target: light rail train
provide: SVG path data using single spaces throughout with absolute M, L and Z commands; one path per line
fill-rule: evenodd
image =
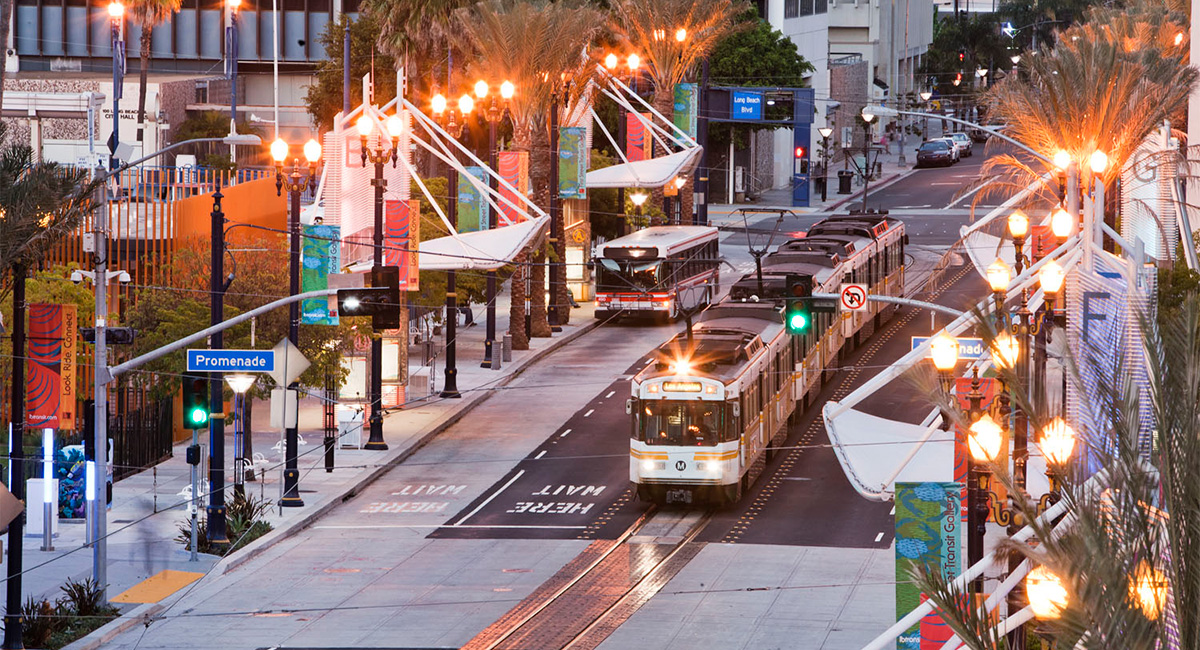
M 681 333 L 655 350 L 653 361 L 633 377 L 627 411 L 630 416 L 630 478 L 641 500 L 659 503 L 736 503 L 761 472 L 773 448 L 784 444 L 791 419 L 819 393 L 825 381 L 848 353 L 895 312 L 895 306 L 871 301 L 865 312 L 814 313 L 814 321 L 805 335 L 790 335 L 783 323 L 785 286 L 788 276 L 809 276 L 814 293 L 837 293 L 844 283 L 865 284 L 873 295 L 903 296 L 906 239 L 903 222 L 882 214 L 833 216 L 814 224 L 804 237 L 787 241 L 763 259 L 762 279 L 753 272 L 736 282 L 727 296 L 698 315 L 691 333 Z

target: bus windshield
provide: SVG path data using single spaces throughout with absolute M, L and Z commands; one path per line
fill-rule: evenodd
M 725 426 L 722 402 L 704 401 L 693 401 L 649 400 L 642 402 L 643 410 L 641 416 L 641 439 L 649 445 L 694 446 L 714 445 L 721 441 L 720 435 Z
M 655 289 L 659 283 L 662 260 L 636 261 L 623 261 L 604 258 L 599 258 L 600 265 L 597 269 L 597 290 L 602 290 L 620 292 L 628 292 Z

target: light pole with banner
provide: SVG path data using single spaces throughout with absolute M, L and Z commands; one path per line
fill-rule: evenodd
M 509 110 L 509 103 L 515 92 L 515 86 L 507 80 L 500 84 L 501 103 L 497 102 L 494 95 L 485 108 L 484 113 L 488 126 L 488 163 L 493 170 L 498 170 L 498 155 L 496 139 L 497 126 L 503 121 Z M 480 367 L 500 369 L 499 363 L 495 363 L 494 348 L 496 337 L 496 300 L 497 278 L 495 269 L 487 271 L 486 286 L 486 333 L 484 345 L 484 359 Z M 486 81 L 480 80 L 474 85 L 474 92 L 481 103 L 489 94 L 490 90 Z M 489 202 L 489 228 L 495 228 L 497 224 L 497 215 L 495 205 Z M 496 183 L 495 178 L 489 178 L 489 185 L 494 191 Z

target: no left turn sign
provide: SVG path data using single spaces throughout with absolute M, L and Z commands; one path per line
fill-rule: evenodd
M 868 293 L 866 285 L 856 284 L 846 284 L 842 286 L 840 293 L 840 303 L 843 310 L 850 311 L 867 311 L 867 297 Z

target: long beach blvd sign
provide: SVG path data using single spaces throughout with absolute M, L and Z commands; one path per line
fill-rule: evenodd
M 275 353 L 271 350 L 230 350 L 188 349 L 187 356 L 187 372 L 273 372 L 275 368 Z

